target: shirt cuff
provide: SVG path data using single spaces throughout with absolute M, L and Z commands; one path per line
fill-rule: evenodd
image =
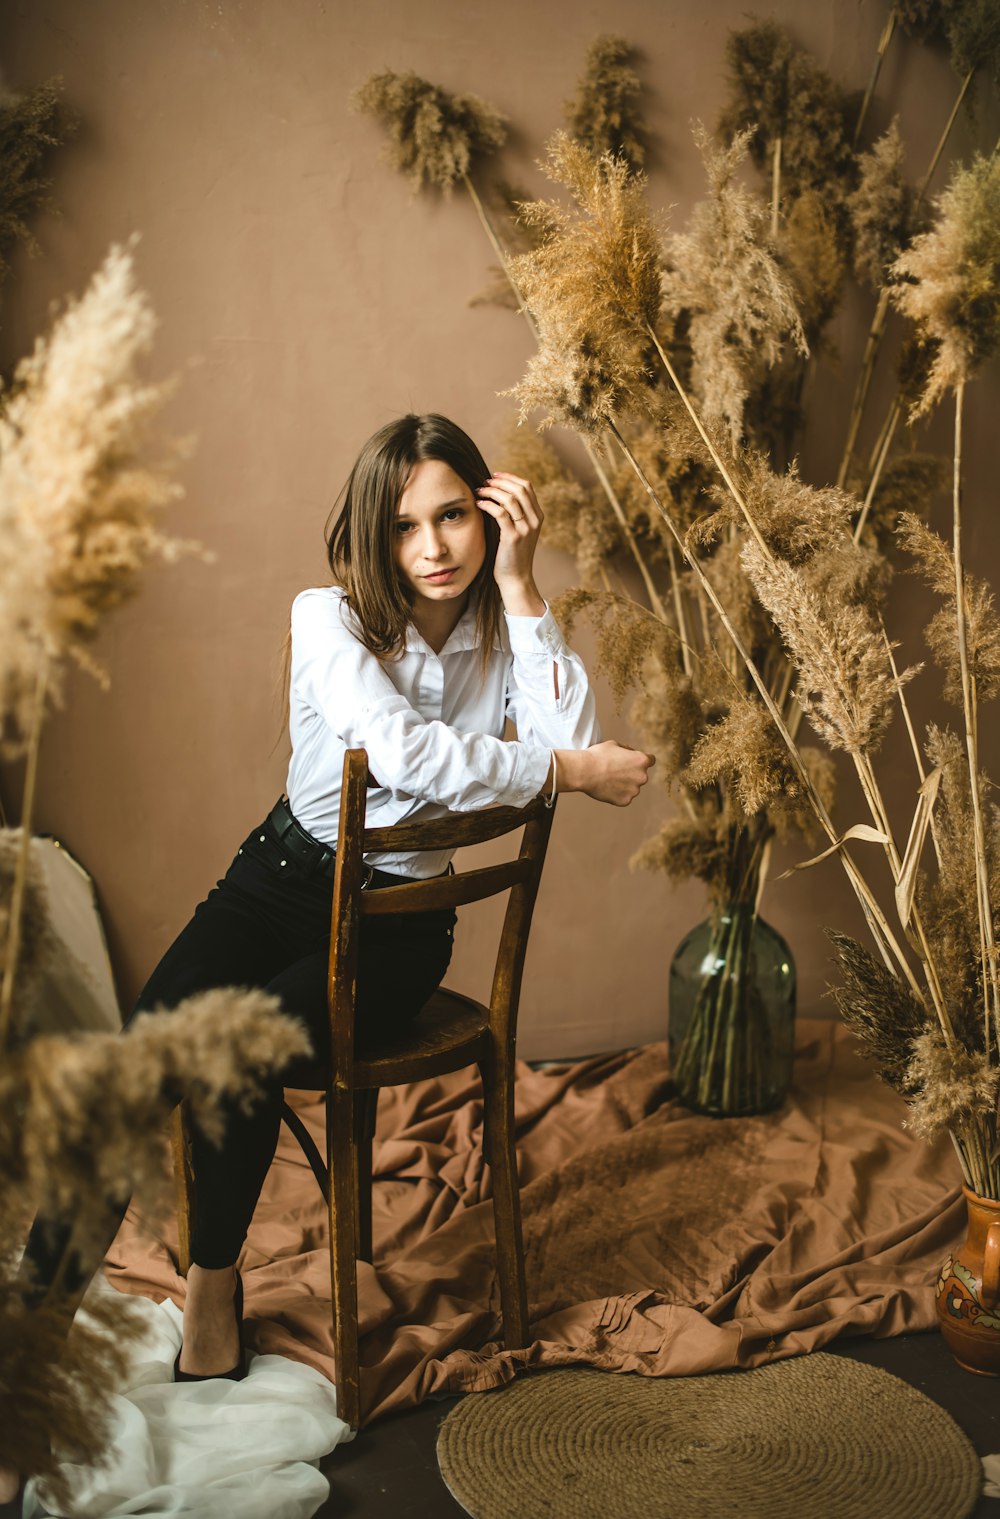
M 506 805 L 526 806 L 543 791 L 551 768 L 553 750 L 546 748 L 518 745 L 520 753 L 505 801 Z
M 555 656 L 565 652 L 566 646 L 562 632 L 546 602 L 546 609 L 542 617 L 512 616 L 505 612 L 505 617 L 512 654 L 534 654 L 545 653 Z

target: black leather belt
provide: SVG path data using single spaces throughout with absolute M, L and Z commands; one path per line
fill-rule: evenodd
M 335 848 L 316 839 L 300 825 L 291 812 L 285 797 L 281 797 L 268 815 L 267 823 L 272 828 L 285 851 L 311 874 L 321 874 L 332 879 L 335 872 L 336 855 Z M 376 873 L 371 866 L 364 866 L 365 876 L 362 889 L 370 885 Z
M 319 873 L 333 880 L 336 864 L 336 848 L 321 842 L 308 833 L 291 813 L 286 796 L 282 796 L 269 813 L 266 823 L 274 832 L 284 851 L 310 874 Z M 393 874 L 362 864 L 364 874 L 361 889 L 389 887 L 411 883 L 418 878 Z M 450 863 L 443 875 L 454 875 L 454 866 Z

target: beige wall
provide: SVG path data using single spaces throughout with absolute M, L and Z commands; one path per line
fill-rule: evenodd
M 680 221 L 702 188 L 688 121 L 714 121 L 723 96 L 722 51 L 727 29 L 745 23 L 744 0 L 685 6 L 654 0 L 489 6 L 446 0 L 382 0 L 366 6 L 310 0 L 8 0 L 0 6 L 0 69 L 15 89 L 61 74 L 81 131 L 53 163 L 60 218 L 40 222 L 41 259 L 20 258 L 0 297 L 0 365 L 6 373 L 42 327 L 50 301 L 82 287 L 111 242 L 139 230 L 138 270 L 161 318 L 153 371 L 182 375 L 169 422 L 198 439 L 172 529 L 202 539 L 219 557 L 212 568 L 191 562 L 151 574 L 140 599 L 109 623 L 98 647 L 114 681 L 109 695 L 74 677 L 66 710 L 49 724 L 43 752 L 37 825 L 60 836 L 95 875 L 123 1001 L 131 1000 L 154 961 L 284 783 L 274 679 L 290 601 L 299 587 L 324 580 L 322 525 L 361 440 L 385 420 L 409 408 L 449 412 L 492 451 L 509 411 L 496 392 L 516 381 L 530 348 L 526 328 L 511 315 L 466 304 L 483 283 L 489 256 L 466 199 L 414 199 L 401 179 L 378 161 L 379 129 L 348 111 L 347 93 L 376 68 L 413 69 L 452 89 L 480 92 L 508 114 L 518 133 L 503 163 L 510 178 L 539 185 L 532 163 L 574 84 L 586 45 L 599 31 L 618 30 L 639 45 L 655 146 L 651 195 Z M 572 796 L 561 802 L 525 980 L 521 1049 L 528 1057 L 589 1052 L 663 1037 L 669 957 L 682 934 L 704 913 L 701 890 L 628 873 L 628 855 L 668 808 L 664 792 L 651 786 L 627 813 Z M 853 928 L 858 916 L 834 865 L 769 888 L 764 913 L 788 935 L 800 967 L 803 1008 L 815 1009 L 827 975 L 822 921 Z M 880 129 L 898 108 L 914 178 L 926 163 L 956 86 L 945 58 L 907 44 L 891 50 L 872 120 Z M 875 0 L 787 0 L 769 8 L 845 84 L 863 86 L 885 11 Z M 854 294 L 838 335 L 840 359 L 817 378 L 803 473 L 824 480 L 834 470 L 870 302 Z M 969 539 L 974 560 L 995 566 L 995 487 L 989 452 L 998 391 L 995 377 L 969 396 Z M 451 979 L 482 988 L 488 913 L 468 918 Z M 977 125 L 958 124 L 954 151 L 994 142 L 1000 122 L 995 102 L 986 102 Z M 905 657 L 920 658 L 923 606 L 909 581 L 897 594 L 911 638 Z M 559 553 L 541 552 L 538 581 L 548 595 L 568 584 L 571 566 Z M 902 818 L 912 801 L 912 777 L 896 747 L 890 771 Z M 6 772 L 3 799 L 17 817 L 17 773 Z M 601 692 L 606 732 L 629 737 Z M 933 683 L 913 696 L 919 713 L 936 710 Z M 860 816 L 860 804 L 846 792 L 845 823 Z M 947 449 L 947 425 L 939 419 L 932 438 Z

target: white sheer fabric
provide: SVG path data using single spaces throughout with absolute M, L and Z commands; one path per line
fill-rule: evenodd
M 124 1519 L 128 1516 L 161 1519 L 309 1519 L 329 1497 L 329 1485 L 318 1469 L 318 1460 L 351 1434 L 348 1425 L 336 1416 L 336 1388 L 316 1370 L 278 1355 L 252 1356 L 248 1378 L 236 1384 L 223 1381 L 174 1385 L 171 1368 L 181 1340 L 181 1313 L 170 1300 L 159 1306 L 148 1299 L 128 1299 L 147 1320 L 146 1337 L 134 1348 L 128 1389 L 115 1399 L 115 1432 L 106 1467 L 65 1466 L 72 1497 L 72 1510 L 46 1507 L 44 1491 L 30 1484 L 24 1503 L 24 1519 L 72 1513 L 72 1519 Z M 103 1284 L 98 1290 L 120 1296 Z

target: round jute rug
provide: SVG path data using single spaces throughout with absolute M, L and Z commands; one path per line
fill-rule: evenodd
M 657 1378 L 576 1368 L 528 1373 L 500 1390 L 463 1397 L 439 1428 L 437 1451 L 441 1475 L 458 1502 L 475 1519 L 707 1519 L 733 1514 L 743 1519 L 962 1519 L 971 1513 L 982 1485 L 982 1464 L 968 1439 L 945 1411 L 907 1384 L 884 1371 L 834 1355 L 816 1353 L 751 1370 L 681 1378 Z

